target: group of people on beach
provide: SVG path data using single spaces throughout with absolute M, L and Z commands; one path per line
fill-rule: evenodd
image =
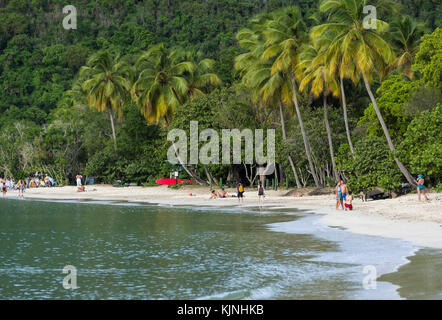
M 244 186 L 240 181 L 236 186 L 237 194 L 235 195 L 230 195 L 226 192 L 224 188 L 220 188 L 222 189 L 220 191 L 212 190 L 209 199 L 227 198 L 236 197 L 238 198 L 238 203 L 244 202 L 244 194 L 245 190 Z M 264 189 L 262 183 L 260 182 L 258 186 L 258 204 L 261 208 L 264 201 Z
M 340 205 L 343 210 L 347 211 L 348 210 L 353 210 L 353 206 L 352 204 L 353 198 L 352 191 L 350 191 L 348 187 L 344 181 L 340 180 L 337 184 L 336 189 L 335 187 L 336 201 L 336 210 L 338 210 Z
M 7 178 L 0 179 L 0 189 L 2 193 L 2 197 L 6 199 L 6 192 L 14 190 L 18 190 L 19 192 L 18 196 L 22 199 L 26 189 L 34 188 L 47 187 L 52 187 L 56 185 L 53 178 L 46 174 L 43 179 L 43 174 L 40 172 L 36 172 L 33 177 L 29 176 L 25 179 L 20 179 L 16 184 L 14 181 Z

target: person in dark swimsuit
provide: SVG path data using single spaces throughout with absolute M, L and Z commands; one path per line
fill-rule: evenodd
M 262 207 L 262 206 L 264 199 L 264 189 L 261 182 L 260 181 L 258 188 L 258 206 L 261 207 Z
M 1 181 L 2 183 L 1 189 L 3 196 L 4 199 L 6 196 L 7 188 L 6 183 L 6 179 L 4 179 Z

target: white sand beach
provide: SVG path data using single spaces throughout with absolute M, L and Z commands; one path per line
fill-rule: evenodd
M 398 198 L 363 202 L 361 199 L 355 199 L 353 203 L 354 211 L 335 210 L 335 194 L 309 196 L 305 194 L 303 197 L 284 196 L 288 191 L 283 189 L 276 191 L 270 190 L 266 192 L 265 206 L 271 208 L 285 208 L 289 212 L 293 208 L 305 210 L 312 213 L 324 215 L 320 222 L 332 226 L 338 226 L 355 233 L 403 239 L 424 247 L 442 248 L 442 200 L 435 200 L 442 196 L 442 193 L 432 193 L 428 194 L 430 201 L 417 202 L 417 194 L 409 194 Z M 218 207 L 238 205 L 237 198 L 229 198 L 209 200 L 209 191 L 208 187 L 185 186 L 178 190 L 170 189 L 165 186 L 149 187 L 128 187 L 118 188 L 107 185 L 86 186 L 86 192 L 78 194 L 76 186 L 30 189 L 26 190 L 25 198 L 32 199 L 75 200 L 115 200 L 145 202 L 178 205 L 213 206 Z M 257 190 L 246 189 L 244 202 L 241 206 L 257 206 Z M 7 198 L 17 198 L 17 191 L 7 192 Z M 235 193 L 235 189 L 226 189 L 230 194 Z M 308 191 L 300 192 L 306 194 Z

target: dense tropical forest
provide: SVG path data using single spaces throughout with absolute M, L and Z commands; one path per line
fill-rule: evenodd
M 60 184 L 68 184 L 78 173 L 95 177 L 97 182 L 111 183 L 119 180 L 147 185 L 179 168 L 167 162 L 167 151 L 172 143 L 165 138 L 171 128 L 189 129 L 189 121 L 198 121 L 200 129 L 276 129 L 276 181 L 292 187 L 331 186 L 339 179 L 345 179 L 354 191 L 368 190 L 376 186 L 391 190 L 423 173 L 429 186 L 441 190 L 442 154 L 442 77 L 441 2 L 436 0 L 323 0 L 179 0 L 118 0 L 69 1 L 77 10 L 77 29 L 63 29 L 65 0 L 0 0 L 0 174 L 17 180 L 38 171 L 50 174 Z M 199 183 L 244 181 L 248 185 L 256 183 L 255 175 L 256 165 L 235 164 L 182 165 L 181 177 L 190 177 Z M 364 27 L 365 5 L 376 6 L 377 20 L 374 28 Z

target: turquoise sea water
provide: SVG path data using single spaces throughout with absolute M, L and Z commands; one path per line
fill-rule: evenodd
M 255 208 L 242 208 L 232 207 L 223 209 L 163 206 L 121 202 L 100 202 L 1 200 L 0 205 L 0 299 L 353 299 L 442 298 L 439 273 L 428 273 L 433 285 L 429 287 L 422 285 L 422 281 L 411 281 L 420 269 L 441 266 L 441 252 L 436 250 L 422 251 L 406 241 L 359 235 L 318 224 L 318 215 L 302 212 L 259 211 Z M 63 267 L 73 265 L 77 271 L 77 289 L 71 290 L 63 288 Z M 363 289 L 364 266 L 374 266 L 379 277 L 375 289 Z M 409 256 L 417 260 L 410 263 Z

